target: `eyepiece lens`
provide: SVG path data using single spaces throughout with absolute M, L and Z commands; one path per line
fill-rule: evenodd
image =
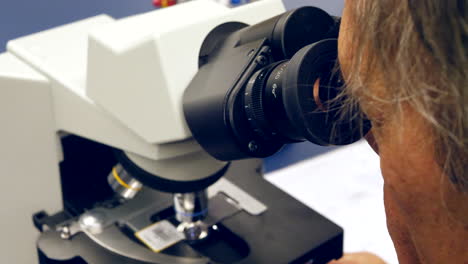
M 355 116 L 343 117 L 340 111 L 342 107 L 342 100 L 338 99 L 342 86 L 341 75 L 336 66 L 337 54 L 337 41 L 333 40 L 325 40 L 306 47 L 300 51 L 291 59 L 272 64 L 260 70 L 252 76 L 246 88 L 246 96 L 244 100 L 246 104 L 246 115 L 252 128 L 259 136 L 268 141 L 278 141 L 284 144 L 307 140 L 320 145 L 338 145 L 351 143 L 359 139 L 369 130 L 370 126 L 367 120 L 360 120 Z

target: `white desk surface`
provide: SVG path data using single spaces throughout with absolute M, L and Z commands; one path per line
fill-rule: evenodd
M 345 252 L 368 251 L 376 254 L 383 258 L 388 264 L 398 264 L 393 244 L 387 230 L 383 200 L 383 180 L 381 174 L 378 157 L 364 140 L 351 145 L 333 151 L 267 174 L 266 176 L 268 180 L 300 201 L 312 208 L 344 228 L 345 232 L 344 247 Z

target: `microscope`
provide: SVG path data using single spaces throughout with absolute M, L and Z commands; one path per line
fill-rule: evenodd
M 357 142 L 370 128 L 369 122 L 355 113 L 340 112 L 342 80 L 337 62 L 338 19 L 315 7 L 304 7 L 286 12 L 281 0 L 263 0 L 232 9 L 208 0 L 198 0 L 119 20 L 102 15 L 10 41 L 6 53 L 0 55 L 1 120 L 4 126 L 0 155 L 10 188 L 5 197 L 26 196 L 36 200 L 19 199 L 9 202 L 5 210 L 17 213 L 4 216 L 2 247 L 8 251 L 3 257 L 9 263 L 113 264 L 118 263 L 139 264 L 266 263 L 323 264 L 342 256 L 343 229 L 271 184 L 262 177 L 262 158 L 275 154 L 286 144 L 307 141 L 321 145 L 342 145 Z

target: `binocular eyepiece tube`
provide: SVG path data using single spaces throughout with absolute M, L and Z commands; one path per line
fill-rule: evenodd
M 249 26 L 238 23 L 227 23 L 216 28 L 208 35 L 200 53 L 201 62 L 199 71 L 184 93 L 184 111 L 187 122 L 194 137 L 208 153 L 218 159 L 227 161 L 253 157 L 260 158 L 267 157 L 277 152 L 283 145 L 296 142 L 308 141 L 320 145 L 341 145 L 353 143 L 363 137 L 370 129 L 370 122 L 354 110 L 347 113 L 342 113 L 343 103 L 342 90 L 344 85 L 339 67 L 337 55 L 339 20 L 329 15 L 323 10 L 312 7 L 303 7 L 273 18 L 256 25 Z

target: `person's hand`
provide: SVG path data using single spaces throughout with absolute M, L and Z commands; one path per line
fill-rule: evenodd
M 345 254 L 341 259 L 332 261 L 327 264 L 385 264 L 385 263 L 382 259 L 375 255 L 371 253 L 365 252 L 359 252 L 357 253 Z

